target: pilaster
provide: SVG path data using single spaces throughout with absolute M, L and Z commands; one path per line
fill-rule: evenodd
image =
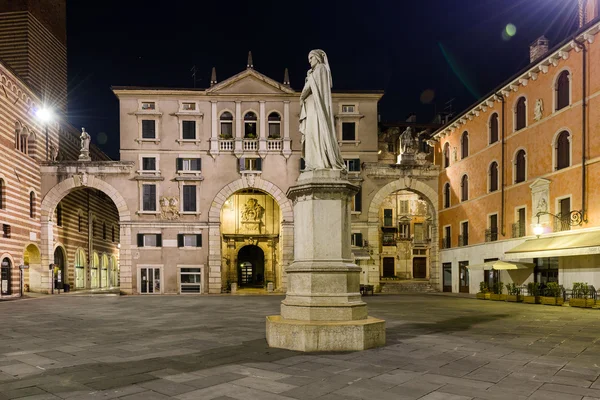
M 218 124 L 217 101 L 211 99 L 211 132 L 210 145 L 210 149 L 209 153 L 213 158 L 219 154 Z
M 290 102 L 288 101 L 284 101 L 284 105 L 283 138 L 283 154 L 286 159 L 290 157 L 292 153 L 291 147 L 290 128 L 290 114 L 289 110 Z
M 243 155 L 243 122 L 241 112 L 241 101 L 235 101 L 235 136 L 234 153 L 238 159 Z

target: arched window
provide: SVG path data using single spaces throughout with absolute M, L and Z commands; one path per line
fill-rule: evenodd
M 568 131 L 562 131 L 558 136 L 555 143 L 556 171 L 570 166 L 570 136 Z
M 443 194 L 444 208 L 449 208 L 450 206 L 450 184 L 448 183 L 447 182 L 444 186 Z
M 525 97 L 520 97 L 517 102 L 515 109 L 515 130 L 517 131 L 526 127 L 526 101 Z
M 280 138 L 281 126 L 281 117 L 277 112 L 273 112 L 269 114 L 268 119 L 268 137 L 271 138 Z
M 229 112 L 226 111 L 221 114 L 220 119 L 220 136 L 223 138 L 232 138 L 233 134 L 233 115 Z
M 5 209 L 6 207 L 6 199 L 5 195 L 6 189 L 5 181 L 2 179 L 0 179 L 0 209 Z
M 465 201 L 468 200 L 469 196 L 469 184 L 468 177 L 467 175 L 463 175 L 461 179 L 461 201 Z
M 450 148 L 449 143 L 445 143 L 443 153 L 443 167 L 446 168 L 450 166 Z
M 559 76 L 556 82 L 555 88 L 556 104 L 556 110 L 559 110 L 569 105 L 570 103 L 570 76 L 569 71 L 565 70 Z
M 56 222 L 57 226 L 62 226 L 63 224 L 63 220 L 62 205 L 59 203 L 56 208 Z
M 253 112 L 249 112 L 244 115 L 244 138 L 251 139 L 255 139 L 257 136 L 257 115 Z
M 517 152 L 515 159 L 515 178 L 514 182 L 517 183 L 524 182 L 526 179 L 526 151 L 522 149 Z
M 489 192 L 493 192 L 498 190 L 498 163 L 494 161 L 490 164 L 489 171 Z
M 30 205 L 30 218 L 35 218 L 36 208 L 36 203 L 35 205 L 36 199 L 35 192 L 31 191 L 29 197 Z
M 499 128 L 498 119 L 498 115 L 499 114 L 495 113 L 491 116 L 489 126 L 489 144 L 492 144 L 498 141 L 498 132 Z
M 467 131 L 464 131 L 461 137 L 461 159 L 462 159 L 466 158 L 469 154 L 469 136 Z

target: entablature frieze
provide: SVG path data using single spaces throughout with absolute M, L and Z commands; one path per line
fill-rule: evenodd
M 379 179 L 398 179 L 408 177 L 423 181 L 432 180 L 437 180 L 440 171 L 440 167 L 434 164 L 418 165 L 386 164 L 376 163 L 369 163 L 365 162 L 363 165 L 363 173 L 370 178 Z

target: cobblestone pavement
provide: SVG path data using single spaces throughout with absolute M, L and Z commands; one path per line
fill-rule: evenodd
M 361 352 L 337 354 L 306 354 L 267 348 L 265 341 L 265 315 L 278 313 L 280 296 L 240 296 L 84 297 L 64 295 L 44 298 L 0 303 L 0 399 L 26 398 L 31 399 L 210 399 L 274 400 L 293 399 L 461 400 L 472 399 L 600 399 L 600 311 L 548 306 L 505 303 L 434 295 L 380 295 L 366 298 L 371 315 L 387 320 L 387 347 Z

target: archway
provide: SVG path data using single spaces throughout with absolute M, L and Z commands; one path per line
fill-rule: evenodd
M 85 253 L 83 249 L 80 248 L 76 250 L 75 257 L 75 289 L 84 289 L 86 286 L 86 278 L 87 274 L 86 261 Z
M 265 283 L 264 258 L 264 253 L 262 249 L 255 245 L 248 245 L 243 247 L 242 247 L 238 253 L 237 261 L 238 277 L 238 282 L 239 287 L 264 287 Z
M 119 285 L 119 268 L 117 260 L 117 259 L 114 255 L 110 257 L 110 271 L 111 283 L 111 287 L 118 287 Z
M 30 290 L 31 285 L 31 281 L 39 282 L 40 279 L 39 272 L 41 269 L 41 254 L 39 248 L 34 244 L 30 244 L 26 246 L 23 255 L 23 264 L 29 267 L 29 268 L 23 270 L 23 291 L 26 292 Z
M 117 211 L 120 231 L 119 242 L 114 244 L 120 248 L 116 251 L 120 260 L 120 272 L 125 275 L 120 278 L 121 290 L 126 293 L 132 293 L 131 264 L 131 214 L 127 207 L 126 201 L 116 189 L 106 182 L 95 176 L 83 172 L 65 179 L 53 187 L 44 197 L 41 204 L 41 241 L 43 245 L 41 250 L 42 260 L 41 266 L 50 264 L 53 255 L 55 238 L 55 223 L 53 219 L 54 211 L 60 201 L 72 192 L 84 189 L 95 189 L 111 200 Z M 41 273 L 39 285 L 34 289 L 41 291 L 47 291 L 50 286 L 48 274 Z M 70 257 L 75 257 L 74 250 Z
M 55 264 L 53 272 L 54 289 L 62 289 L 64 283 L 67 283 L 66 257 L 64 248 L 61 246 L 57 246 L 54 251 L 54 264 Z
M 101 259 L 100 272 L 101 277 L 100 278 L 100 287 L 103 288 L 107 288 L 109 285 L 109 280 L 108 276 L 109 272 L 108 264 L 109 262 L 107 254 L 103 254 Z
M 90 272 L 91 289 L 100 287 L 99 286 L 99 257 L 98 255 L 95 251 L 92 256 Z
M 13 272 L 13 264 L 12 260 L 8 257 L 3 257 L 0 262 L 0 292 L 2 296 L 7 296 L 12 294 L 13 276 L 12 278 Z
M 285 267 L 293 262 L 293 211 L 292 204 L 283 191 L 271 182 L 261 179 L 259 175 L 245 174 L 243 178 L 226 185 L 215 197 L 209 212 L 209 240 L 213 243 L 209 257 L 209 293 L 219 293 L 227 286 L 227 282 L 238 282 L 237 277 L 228 277 L 228 271 L 234 271 L 237 276 L 236 251 L 241 247 L 235 242 L 237 238 L 232 236 L 233 241 L 224 237 L 224 227 L 221 220 L 223 209 L 229 206 L 228 200 L 237 192 L 247 190 L 261 192 L 270 196 L 278 205 L 280 216 L 278 220 L 279 227 L 278 238 L 269 238 L 267 234 L 259 240 L 253 235 L 247 234 L 243 236 L 246 243 L 239 243 L 243 245 L 248 244 L 259 245 L 264 253 L 272 253 L 272 257 L 268 256 L 267 265 L 265 265 L 265 281 L 272 280 L 276 290 L 285 290 L 286 284 Z M 276 275 L 270 279 L 268 265 L 272 265 Z M 235 251 L 230 255 L 231 251 Z
M 380 252 L 381 244 L 379 220 L 382 206 L 387 197 L 397 192 L 404 191 L 408 191 L 416 194 L 421 199 L 426 202 L 430 217 L 430 237 L 431 243 L 429 257 L 429 281 L 435 287 L 441 290 L 440 282 L 439 259 L 438 226 L 438 215 L 437 211 L 438 199 L 437 192 L 432 186 L 437 187 L 437 180 L 431 180 L 431 186 L 424 182 L 408 177 L 402 179 L 398 179 L 382 187 L 373 198 L 370 204 L 368 218 L 369 218 L 368 239 L 369 246 L 373 253 L 372 257 L 380 272 L 382 267 L 380 264 L 381 253 Z M 414 273 L 414 266 L 411 265 L 410 270 Z

